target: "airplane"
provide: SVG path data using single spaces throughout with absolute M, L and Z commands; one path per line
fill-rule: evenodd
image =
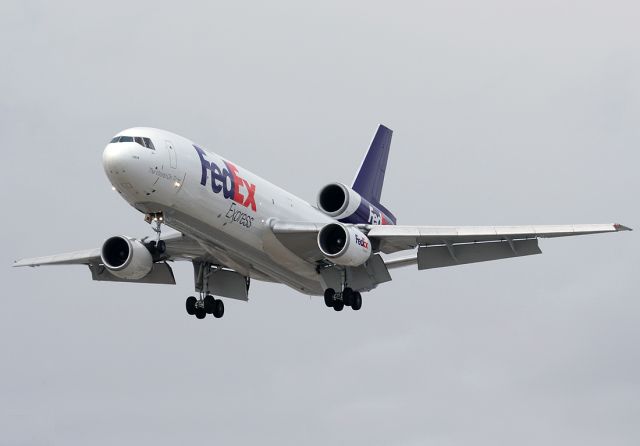
M 420 270 L 540 254 L 538 239 L 632 230 L 620 224 L 542 225 L 512 226 L 398 226 L 396 218 L 380 201 L 392 136 L 390 129 L 380 124 L 350 187 L 333 181 L 320 189 L 315 206 L 261 178 L 249 171 L 185 138 L 164 130 L 143 127 L 131 128 L 116 134 L 105 147 L 102 158 L 104 170 L 114 190 L 144 217 L 156 234 L 152 239 L 118 235 L 108 238 L 99 248 L 15 261 L 14 267 L 80 264 L 88 266 L 93 280 L 103 281 L 163 284 L 176 284 L 170 262 L 187 261 L 192 263 L 196 296 L 189 296 L 185 303 L 187 313 L 203 320 L 208 313 L 218 319 L 224 315 L 223 297 L 247 301 L 252 280 L 281 283 L 305 295 L 323 296 L 325 306 L 341 312 L 346 306 L 358 311 L 362 305 L 362 294 L 392 279 L 389 270 L 414 264 Z M 178 233 L 162 236 L 162 225 L 174 228 Z

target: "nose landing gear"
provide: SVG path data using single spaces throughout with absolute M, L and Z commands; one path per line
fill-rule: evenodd
M 152 225 L 153 231 L 157 234 L 156 241 L 152 241 L 148 244 L 151 251 L 161 255 L 166 252 L 166 245 L 164 240 L 161 240 L 161 226 L 164 221 L 163 212 L 158 212 L 154 213 L 145 214 L 145 221 Z

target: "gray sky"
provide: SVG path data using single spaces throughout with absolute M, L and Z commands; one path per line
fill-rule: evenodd
M 366 295 L 362 311 L 337 313 L 285 287 L 253 282 L 250 304 L 228 301 L 225 319 L 199 321 L 185 314 L 184 298 L 192 292 L 191 265 L 176 265 L 177 287 L 95 283 L 84 266 L 11 270 L 14 259 L 98 246 L 114 234 L 150 235 L 142 217 L 112 192 L 101 166 L 101 150 L 113 134 L 130 126 L 153 126 L 177 132 L 311 201 L 326 182 L 351 180 L 378 122 L 395 130 L 382 201 L 404 224 L 623 223 L 640 230 L 638 155 L 640 139 L 640 8 L 636 2 L 540 1 L 524 4 L 511 1 L 399 2 L 169 2 L 59 2 L 6 0 L 0 3 L 0 122 L 6 182 L 0 193 L 4 208 L 0 278 L 5 287 L 0 305 L 0 445 L 173 444 L 202 441 L 236 444 L 502 445 L 601 444 L 636 445 L 640 442 L 640 371 L 639 232 L 541 242 L 542 256 L 422 272 L 411 268 L 393 273 L 394 281 Z

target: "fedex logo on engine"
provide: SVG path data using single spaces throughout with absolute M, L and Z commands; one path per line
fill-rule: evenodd
M 225 167 L 221 168 L 215 163 L 206 159 L 206 152 L 200 148 L 194 145 L 195 150 L 198 154 L 201 163 L 202 171 L 200 184 L 206 186 L 210 171 L 211 177 L 211 188 L 213 192 L 217 194 L 222 192 L 225 199 L 230 199 L 241 205 L 256 212 L 255 192 L 256 188 L 254 184 L 250 183 L 239 176 L 237 167 L 229 161 L 224 161 Z
M 355 237 L 356 244 L 366 249 L 368 249 L 369 245 L 369 243 L 366 239 L 358 237 L 356 234 Z

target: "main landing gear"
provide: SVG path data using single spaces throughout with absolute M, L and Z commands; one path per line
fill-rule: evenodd
M 189 296 L 186 300 L 186 310 L 189 315 L 195 315 L 197 319 L 204 319 L 208 313 L 217 318 L 221 318 L 224 314 L 224 304 L 222 300 L 216 299 L 211 295 L 207 295 L 198 299 L 193 296 Z
M 188 297 L 185 304 L 188 315 L 195 315 L 197 319 L 204 319 L 208 313 L 216 318 L 222 318 L 225 312 L 223 300 L 214 298 L 210 293 L 209 284 L 209 277 L 212 273 L 211 269 L 212 265 L 206 262 L 194 262 L 194 271 L 195 289 L 199 294 L 199 298 L 192 296 Z
M 345 306 L 349 306 L 356 311 L 360 309 L 362 305 L 362 298 L 361 293 L 346 286 L 342 292 L 338 293 L 332 288 L 326 289 L 324 293 L 324 299 L 326 307 L 331 307 L 336 311 L 342 311 Z

